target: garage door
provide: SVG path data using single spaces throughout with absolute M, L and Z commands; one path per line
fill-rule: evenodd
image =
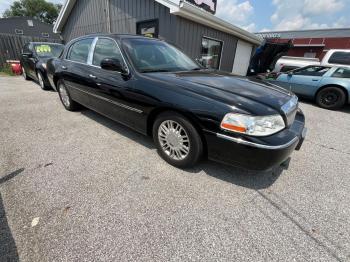
M 246 42 L 239 40 L 238 40 L 235 57 L 232 73 L 239 75 L 245 76 L 247 73 L 248 68 L 252 52 L 252 50 L 253 46 L 250 44 Z

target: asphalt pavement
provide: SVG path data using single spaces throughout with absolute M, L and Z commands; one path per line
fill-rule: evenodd
M 309 132 L 302 149 L 293 153 L 289 167 L 277 168 L 272 172 L 254 173 L 211 162 L 205 161 L 194 169 L 182 170 L 170 166 L 159 157 L 150 139 L 87 109 L 74 113 L 66 111 L 60 103 L 57 93 L 50 91 L 42 91 L 36 83 L 17 77 L 0 77 L 0 261 L 200 261 L 350 261 L 350 108 L 335 112 L 321 109 L 309 102 L 301 102 L 301 107 L 306 115 Z

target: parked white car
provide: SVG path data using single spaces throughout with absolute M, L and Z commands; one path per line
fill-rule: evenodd
M 348 49 L 332 49 L 328 51 L 322 60 L 321 63 L 322 66 L 341 66 L 339 67 L 345 66 L 350 67 L 350 50 Z
M 273 71 L 274 72 L 278 73 L 279 72 L 286 72 L 300 68 L 311 65 L 320 65 L 320 60 L 317 58 L 294 57 L 288 56 L 282 56 L 277 62 Z
M 332 66 L 350 67 L 350 49 L 330 49 L 321 61 L 317 58 L 296 57 L 286 56 L 281 57 L 277 62 L 273 71 L 277 73 L 280 72 L 285 72 L 311 65 Z

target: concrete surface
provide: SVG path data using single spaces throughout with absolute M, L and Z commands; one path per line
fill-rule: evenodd
M 204 162 L 194 169 L 185 171 L 169 166 L 157 155 L 150 138 L 140 135 L 89 110 L 73 113 L 66 111 L 60 103 L 57 93 L 41 91 L 37 84 L 17 77 L 0 77 L 0 261 L 350 261 L 350 112 L 349 107 L 340 112 L 325 111 L 310 103 L 300 103 L 306 115 L 309 131 L 307 139 L 301 151 L 294 153 L 288 170 L 277 169 L 273 172 L 254 174 L 211 162 Z

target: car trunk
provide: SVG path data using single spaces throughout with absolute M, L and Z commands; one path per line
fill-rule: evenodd
M 266 40 L 261 46 L 257 48 L 250 62 L 250 65 L 248 71 L 248 76 L 252 76 L 268 72 L 268 70 L 272 71 L 275 65 L 279 58 L 286 55 L 287 53 L 293 46 L 292 42 L 288 41 L 287 43 L 279 43 Z

